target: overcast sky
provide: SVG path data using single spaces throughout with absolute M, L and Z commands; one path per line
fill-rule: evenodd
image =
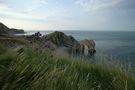
M 19 28 L 21 28 L 27 30 L 101 30 L 105 31 L 105 30 L 109 31 L 111 30 L 120 31 L 130 30 L 135 31 L 135 0 L 0 0 L 0 21 L 10 27 Z

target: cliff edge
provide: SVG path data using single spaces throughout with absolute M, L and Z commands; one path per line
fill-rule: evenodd
M 5 34 L 12 35 L 17 34 L 21 34 L 25 33 L 24 30 L 20 29 L 8 28 L 7 26 L 0 22 L 0 35 Z

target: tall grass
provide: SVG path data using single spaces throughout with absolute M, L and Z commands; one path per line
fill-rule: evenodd
M 135 78 L 131 77 L 128 75 L 118 70 L 111 68 L 106 67 L 108 66 L 102 65 L 97 65 L 83 62 L 78 60 L 74 60 L 66 58 L 60 58 L 52 57 L 49 52 L 48 54 L 48 49 L 43 50 L 39 51 L 31 47 L 27 47 L 27 46 L 23 47 L 19 47 L 15 49 L 7 49 L 1 46 L 0 47 L 0 89 L 3 90 L 134 90 L 135 88 Z

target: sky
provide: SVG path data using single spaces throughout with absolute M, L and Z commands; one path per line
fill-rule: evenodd
M 11 28 L 17 28 L 27 30 L 85 30 L 112 31 L 135 31 L 135 0 L 0 0 L 0 22 L 4 23 L 6 25 Z

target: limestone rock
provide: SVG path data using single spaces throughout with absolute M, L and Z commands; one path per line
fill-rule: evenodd
M 47 35 L 46 38 L 47 38 L 59 47 L 62 46 L 74 48 L 78 48 L 78 50 L 81 46 L 80 44 L 76 39 L 75 41 L 74 37 L 70 36 L 68 36 L 62 32 L 56 31 L 52 33 Z
M 0 34 L 8 34 L 8 32 L 6 32 L 10 29 L 8 27 L 1 23 L 0 24 Z
M 78 54 L 85 54 L 83 53 L 87 52 L 87 54 L 91 55 L 95 53 L 96 52 L 95 47 L 95 42 L 93 40 L 89 40 L 85 39 L 86 40 L 81 40 L 80 42 L 75 39 L 74 37 L 70 36 L 68 36 L 62 32 L 56 31 L 54 32 L 49 34 L 43 37 L 44 38 L 46 38 L 58 47 L 67 47 L 71 52 L 69 53 Z
M 20 34 L 24 33 L 24 30 L 20 29 L 12 29 L 14 28 L 11 29 L 7 27 L 7 26 L 2 23 L 0 23 L 0 35 L 5 34 L 13 35 L 14 34 Z
M 94 40 L 93 40 L 83 39 L 85 40 L 81 40 L 80 43 L 83 47 L 84 51 L 83 49 L 84 53 L 93 54 L 96 52 L 95 48 L 95 44 Z M 88 51 L 88 52 L 87 53 L 87 51 Z

